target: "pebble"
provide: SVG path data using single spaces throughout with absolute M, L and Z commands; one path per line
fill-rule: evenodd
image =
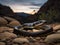
M 4 18 L 10 21 L 13 21 L 17 19 L 15 19 L 10 17 L 4 16 Z

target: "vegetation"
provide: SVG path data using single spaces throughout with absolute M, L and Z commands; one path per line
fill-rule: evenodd
M 49 23 L 57 22 L 60 22 L 60 21 L 59 21 L 60 17 L 59 18 L 60 14 L 59 11 L 58 11 L 54 9 L 51 9 L 46 12 L 41 13 L 41 15 L 39 15 L 38 19 L 42 19 L 47 20 L 48 24 Z

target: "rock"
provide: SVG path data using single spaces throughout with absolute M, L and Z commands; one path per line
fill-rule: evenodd
M 30 37 L 27 39 L 31 42 L 36 42 L 36 39 L 32 38 L 34 37 Z
M 0 42 L 0 45 L 5 45 L 5 43 L 4 42 Z
M 17 20 L 11 17 L 4 16 L 4 18 L 11 22 L 12 21 L 14 21 Z
M 0 40 L 5 41 L 3 40 L 15 38 L 18 36 L 12 33 L 6 32 L 3 33 L 0 33 Z
M 10 16 L 14 15 L 14 13 L 10 7 L 8 6 L 7 6 L 0 4 L 0 16 Z
M 38 42 L 34 42 L 36 43 L 30 43 L 30 45 L 40 45 L 40 43 Z
M 0 27 L 0 33 L 3 32 L 9 32 L 11 33 L 15 30 L 13 28 L 5 27 Z
M 6 25 L 8 23 L 7 20 L 3 19 L 5 18 L 0 17 L 0 25 Z
M 34 39 L 39 40 L 41 39 L 41 37 L 37 37 Z
M 56 43 L 58 44 L 54 44 L 56 45 L 60 45 L 60 43 Z
M 39 30 L 33 29 L 33 33 L 34 32 L 44 31 L 41 29 Z
M 55 25 L 57 26 L 53 27 L 53 30 L 57 30 L 60 29 L 60 25 Z
M 57 33 L 60 33 L 60 30 L 58 30 Z
M 53 35 L 48 35 L 46 39 L 45 38 L 45 42 L 49 43 L 60 42 L 60 34 L 51 34 Z
M 24 43 L 29 43 L 28 39 L 24 38 L 17 38 L 13 40 L 13 42 L 17 43 L 21 43 L 19 44 Z
M 21 25 L 19 21 L 12 21 L 7 25 L 12 26 L 20 26 Z

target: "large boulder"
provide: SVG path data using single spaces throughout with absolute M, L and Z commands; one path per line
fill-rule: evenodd
M 17 19 L 10 17 L 4 16 L 4 17 L 6 20 L 12 22 L 10 21 L 15 21 Z
M 60 29 L 60 25 L 57 25 L 53 27 L 53 30 L 59 30 Z
M 12 41 L 15 43 L 21 43 L 19 44 L 24 43 L 29 43 L 28 39 L 24 38 L 17 38 Z
M 12 27 L 15 26 L 20 26 L 21 25 L 20 22 L 15 20 L 16 21 L 11 21 L 8 25 Z
M 7 32 L 9 32 L 11 33 L 15 30 L 13 28 L 5 27 L 0 27 L 0 33 Z
M 46 39 L 45 38 L 45 42 L 49 43 L 53 43 L 60 42 L 60 34 L 51 34 L 53 35 L 48 35 Z

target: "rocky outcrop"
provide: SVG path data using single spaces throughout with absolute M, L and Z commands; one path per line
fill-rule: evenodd
M 60 19 L 59 15 L 60 17 L 60 5 L 59 7 L 60 3 L 60 0 L 48 0 L 39 10 L 36 14 L 37 16 L 38 14 L 38 18 L 40 14 L 41 15 L 43 13 L 48 16 L 48 15 L 52 14 L 50 15 L 52 16 L 54 21 L 59 21 L 60 22 L 59 18 Z M 54 15 L 54 16 L 53 17 L 53 15 Z M 45 16 L 45 18 L 46 18 L 46 17 Z M 51 19 L 52 19 L 52 18 L 51 17 Z
M 9 6 L 5 6 L 1 4 L 0 5 L 0 16 L 6 15 L 10 15 L 10 16 L 14 14 L 12 10 Z
M 60 3 L 60 0 L 49 0 L 39 9 L 40 10 L 36 13 L 39 14 L 43 12 L 47 12 L 48 10 L 52 8 L 53 9 L 55 9 L 59 11 L 60 9 L 60 5 L 59 7 Z

